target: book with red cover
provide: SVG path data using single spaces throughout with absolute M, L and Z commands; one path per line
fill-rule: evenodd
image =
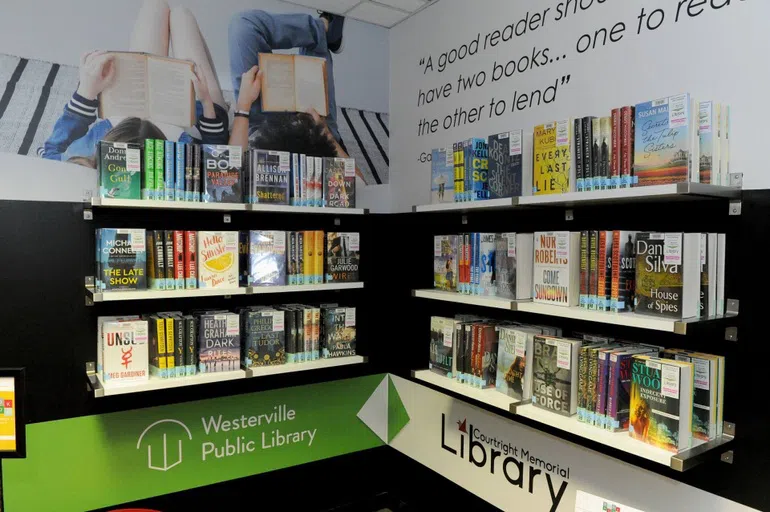
M 611 188 L 619 188 L 621 181 L 621 164 L 622 154 L 621 133 L 622 117 L 620 108 L 612 109 L 612 116 L 611 114 L 612 123 L 611 127 L 612 133 L 611 138 L 612 156 L 610 164 L 611 168 L 610 170 Z
M 197 279 L 197 231 L 184 231 L 184 269 L 185 289 L 193 289 L 198 288 Z
M 184 231 L 178 230 L 173 231 L 173 238 L 174 244 L 173 251 L 174 269 L 175 285 L 176 289 L 185 289 L 185 267 L 184 256 L 185 250 Z
M 634 153 L 633 146 L 635 138 L 635 107 L 631 106 L 626 106 L 621 109 L 621 131 L 620 135 L 621 183 L 621 187 L 626 188 L 630 187 L 634 182 L 633 172 L 634 164 Z

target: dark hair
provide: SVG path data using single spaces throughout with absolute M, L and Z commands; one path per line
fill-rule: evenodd
M 145 139 L 160 139 L 165 140 L 166 136 L 158 127 L 151 122 L 137 117 L 130 117 L 123 120 L 107 132 L 101 140 L 113 142 L 120 142 L 144 144 Z M 67 162 L 76 164 L 96 169 L 97 165 L 96 158 L 96 153 L 91 156 L 75 156 L 68 159 Z
M 251 148 L 290 152 L 322 157 L 336 157 L 336 147 L 326 134 L 322 126 L 317 125 L 310 114 L 302 113 L 281 113 L 264 113 L 258 122 L 250 131 L 249 144 Z

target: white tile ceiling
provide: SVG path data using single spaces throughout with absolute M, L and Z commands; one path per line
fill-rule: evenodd
M 315 9 L 323 10 L 362 21 L 390 28 L 437 0 L 303 0 L 286 0 L 292 3 Z

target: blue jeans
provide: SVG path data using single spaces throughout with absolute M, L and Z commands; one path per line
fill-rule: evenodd
M 322 20 L 306 14 L 273 14 L 258 10 L 250 10 L 236 14 L 230 21 L 228 35 L 229 43 L 230 68 L 236 100 L 239 92 L 242 74 L 258 63 L 258 53 L 270 53 L 274 50 L 298 48 L 301 55 L 326 58 L 329 114 L 326 120 L 330 130 L 336 139 L 340 140 L 337 124 L 337 115 L 332 57 L 327 47 L 325 26 Z M 251 107 L 250 119 L 253 124 L 263 116 L 260 101 L 256 101 Z

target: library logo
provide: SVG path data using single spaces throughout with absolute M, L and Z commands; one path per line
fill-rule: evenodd
M 137 444 L 137 450 L 140 450 L 144 436 L 154 430 L 147 442 L 147 463 L 149 469 L 160 471 L 167 471 L 181 463 L 183 459 L 183 441 L 185 436 L 192 441 L 192 435 L 188 427 L 183 423 L 177 420 L 169 419 L 163 419 L 150 424 L 142 433 L 139 437 Z M 157 465 L 153 464 L 153 442 L 158 443 L 160 440 L 159 433 L 162 432 L 162 456 L 158 455 L 158 447 L 156 443 L 156 457 L 159 459 L 162 457 L 162 465 Z M 169 438 L 173 446 L 174 439 L 177 441 L 177 452 L 169 454 L 168 445 Z M 160 464 L 160 460 L 154 461 Z

